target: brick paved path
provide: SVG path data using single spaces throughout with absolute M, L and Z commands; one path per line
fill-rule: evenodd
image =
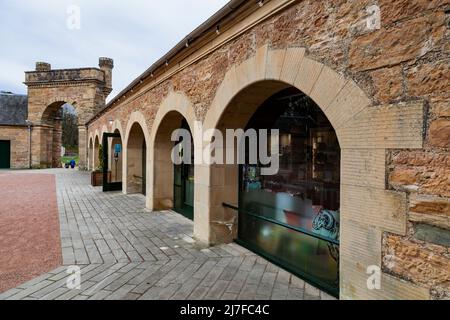
M 89 185 L 89 174 L 75 171 L 51 170 L 57 176 L 57 191 L 61 228 L 61 241 L 64 265 L 0 295 L 0 299 L 173 299 L 333 299 L 328 295 L 323 293 L 294 276 L 235 244 L 222 245 L 206 249 L 198 249 L 192 237 L 193 223 L 182 216 L 170 211 L 151 213 L 144 209 L 145 199 L 140 195 L 124 195 L 120 193 L 103 193 L 100 188 L 94 188 Z M 70 264 L 81 267 L 81 290 L 67 289 L 67 268 Z

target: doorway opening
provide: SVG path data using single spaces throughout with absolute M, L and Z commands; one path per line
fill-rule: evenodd
M 279 144 L 280 167 L 277 174 L 269 176 L 261 175 L 262 164 L 246 164 L 239 167 L 239 220 L 238 237 L 239 241 L 256 252 L 273 260 L 287 269 L 292 270 L 331 293 L 338 294 L 339 281 L 340 165 L 340 148 L 335 131 L 323 112 L 311 99 L 295 88 L 288 88 L 272 96 L 257 110 L 248 123 L 246 129 L 279 129 Z
M 11 144 L 10 140 L 0 140 L 0 169 L 10 169 L 11 163 Z
M 155 135 L 153 155 L 153 205 L 154 210 L 173 210 L 192 220 L 194 219 L 194 148 L 192 133 L 192 129 L 184 116 L 177 111 L 170 111 L 164 116 L 159 125 Z M 172 134 L 181 128 L 184 133 L 189 132 L 189 137 L 190 141 L 183 141 L 187 136 L 181 135 L 176 142 L 172 141 Z M 184 160 L 175 164 L 173 157 L 177 155 Z M 190 163 L 184 161 L 188 157 L 189 151 L 191 159 Z M 184 150 L 188 145 L 191 150 Z
M 98 170 L 100 166 L 99 149 L 100 151 L 100 141 L 98 136 L 95 136 L 94 144 L 93 161 L 93 170 Z
M 130 194 L 141 194 L 146 195 L 146 168 L 147 150 L 145 136 L 141 126 L 136 122 L 131 128 L 127 144 L 127 192 Z
M 185 163 L 184 161 L 178 165 L 174 164 L 174 211 L 179 213 L 192 220 L 194 219 L 194 148 L 194 144 L 190 130 L 187 121 L 183 120 L 180 128 L 188 130 L 190 132 L 191 140 L 191 151 L 190 149 L 191 159 L 190 163 Z M 181 159 L 183 159 L 184 153 L 187 152 L 183 148 L 182 140 L 174 144 L 177 150 Z
M 112 191 L 121 191 L 123 186 L 122 185 L 122 142 L 120 133 L 117 129 L 114 133 L 104 133 L 103 138 L 103 157 L 104 168 L 103 169 L 103 192 Z
M 80 139 L 79 122 L 75 104 L 70 104 L 62 101 L 53 103 L 46 108 L 42 116 L 42 123 L 45 125 L 42 129 L 42 139 L 46 139 L 47 143 L 42 145 L 42 154 L 44 156 L 40 163 L 41 167 L 56 168 L 67 167 L 74 163 L 78 167 L 80 160 L 79 143 Z
M 317 287 L 335 296 L 339 296 L 339 247 L 340 213 L 340 146 L 334 129 L 324 113 L 312 99 L 299 90 L 285 83 L 278 81 L 261 81 L 245 88 L 235 96 L 223 113 L 216 126 L 217 130 L 234 129 L 255 130 L 266 129 L 268 134 L 266 150 L 271 150 L 271 129 L 278 129 L 279 135 L 279 171 L 273 175 L 262 175 L 262 168 L 266 166 L 257 161 L 250 161 L 248 151 L 256 147 L 259 155 L 259 140 L 250 148 L 248 138 L 246 142 L 246 164 L 234 165 L 227 164 L 222 168 L 211 167 L 211 175 L 222 175 L 223 184 L 218 187 L 211 186 L 215 207 L 220 213 L 216 197 L 220 199 L 223 215 L 227 218 L 233 213 L 235 218 L 230 233 L 236 242 L 300 277 Z M 213 229 L 215 237 L 229 234 L 226 229 L 214 226 L 218 231 Z

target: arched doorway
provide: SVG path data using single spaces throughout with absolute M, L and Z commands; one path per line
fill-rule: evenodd
M 98 134 L 97 136 L 96 134 L 95 138 L 93 154 L 93 170 L 97 170 L 100 166 L 100 156 L 99 158 L 100 142 Z
M 192 220 L 194 219 L 194 143 L 191 129 L 186 119 L 178 111 L 170 111 L 164 117 L 160 123 L 156 133 L 154 142 L 153 195 L 153 204 L 155 210 L 172 209 L 177 212 Z M 177 129 L 181 129 L 176 141 L 172 141 L 172 135 Z M 173 162 L 173 156 L 178 157 L 180 161 Z M 171 180 L 174 183 L 166 183 Z
M 319 106 L 309 97 L 297 89 L 280 81 L 267 80 L 252 84 L 237 94 L 228 105 L 217 124 L 216 128 L 229 140 L 226 129 L 244 129 L 245 134 L 240 139 L 246 139 L 245 164 L 238 163 L 239 145 L 239 137 L 233 135 L 231 143 L 227 140 L 223 152 L 225 158 L 232 145 L 234 156 L 234 164 L 211 165 L 211 178 L 221 181 L 218 186 L 211 186 L 210 196 L 213 212 L 220 212 L 229 223 L 213 225 L 212 235 L 229 236 L 244 246 L 305 279 L 326 291 L 335 295 L 339 295 L 339 243 L 340 207 L 340 161 L 341 151 L 335 130 Z M 261 163 L 261 132 L 264 128 L 268 134 L 266 150 L 270 150 L 271 130 L 278 129 L 278 169 L 275 174 L 263 175 L 261 169 L 268 166 Z M 256 140 L 251 140 L 247 134 L 252 131 L 258 134 Z M 253 151 L 253 156 L 248 153 Z
M 180 126 L 180 129 L 185 130 L 186 136 L 180 137 L 178 141 L 173 142 L 174 147 L 181 161 L 179 164 L 174 164 L 174 210 L 179 213 L 192 220 L 194 219 L 194 183 L 195 173 L 194 154 L 194 145 L 192 133 L 186 120 L 182 119 Z
M 42 141 L 41 146 L 41 165 L 45 167 L 54 168 L 59 168 L 74 159 L 78 166 L 79 160 L 79 133 L 78 116 L 74 104 L 70 104 L 63 101 L 59 101 L 51 104 L 44 110 L 41 120 L 42 125 L 38 131 L 40 131 Z
M 346 299 L 358 298 L 369 299 L 411 297 L 409 292 L 410 286 L 381 272 L 381 278 L 385 285 L 379 290 L 370 290 L 367 286 L 367 268 L 375 266 L 381 270 L 383 232 L 405 234 L 407 203 L 404 193 L 386 189 L 385 177 L 386 159 L 386 150 L 393 149 L 423 148 L 424 107 L 422 103 L 411 105 L 410 114 L 392 106 L 375 106 L 358 84 L 319 62 L 305 56 L 306 48 L 292 47 L 284 49 L 273 49 L 266 45 L 257 49 L 254 56 L 241 63 L 230 68 L 220 86 L 203 122 L 204 129 L 217 128 L 227 122 L 230 128 L 238 127 L 244 128 L 257 108 L 272 95 L 290 86 L 297 88 L 313 99 L 326 115 L 336 131 L 342 152 L 340 207 L 341 224 L 339 245 L 340 249 L 340 297 Z M 196 175 L 196 199 L 208 199 L 206 206 L 195 206 L 197 220 L 194 225 L 194 237 L 208 244 L 232 242 L 237 235 L 236 211 L 222 206 L 224 201 L 238 206 L 238 168 L 228 166 L 208 166 L 206 172 Z
M 147 148 L 146 139 L 142 128 L 139 123 L 134 123 L 130 129 L 127 144 L 127 193 L 132 194 L 140 193 L 141 194 L 146 195 Z
M 123 162 L 122 158 L 123 153 L 122 148 L 122 138 L 119 130 L 117 128 L 114 132 L 115 137 L 108 139 L 109 157 L 108 169 L 111 171 L 111 181 L 109 182 L 116 183 L 122 181 L 122 168 Z
M 88 159 L 88 170 L 90 170 L 90 171 L 94 170 L 94 164 L 93 158 L 94 148 L 92 136 L 89 140 L 89 144 Z

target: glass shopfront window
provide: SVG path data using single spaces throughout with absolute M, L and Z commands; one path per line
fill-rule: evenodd
M 339 224 L 340 168 L 340 148 L 335 131 L 323 112 L 311 99 L 294 88 L 283 91 L 273 96 L 260 107 L 249 122 L 246 129 L 278 129 L 280 134 L 280 170 L 276 175 L 268 176 L 261 175 L 261 165 L 242 165 L 240 169 L 239 220 L 239 239 L 250 247 L 291 270 L 307 278 L 330 292 L 336 293 L 338 286 Z

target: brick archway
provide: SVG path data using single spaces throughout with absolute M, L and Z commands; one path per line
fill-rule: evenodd
M 38 168 L 54 167 L 54 157 L 52 149 L 57 150 L 61 149 L 61 137 L 60 122 L 57 117 L 57 113 L 66 102 L 73 105 L 77 113 L 79 134 L 79 167 L 84 170 L 87 166 L 88 148 L 87 130 L 85 125 L 105 104 L 106 97 L 112 92 L 112 78 L 113 60 L 108 58 L 99 58 L 99 68 L 87 68 L 52 70 L 50 64 L 38 62 L 35 71 L 26 72 L 26 84 L 28 88 L 28 120 L 33 124 L 32 145 L 32 166 Z
M 204 121 L 204 129 L 216 128 L 220 125 L 241 125 L 253 110 L 248 111 L 248 104 L 244 104 L 238 112 L 229 112 L 233 99 L 246 89 L 256 88 L 255 94 L 267 95 L 267 89 L 258 90 L 257 84 L 266 84 L 270 88 L 286 85 L 297 88 L 313 99 L 326 115 L 336 131 L 341 147 L 341 223 L 340 282 L 341 298 L 383 299 L 400 298 L 428 298 L 429 294 L 426 289 L 415 288 L 411 291 L 411 285 L 384 273 L 381 276 L 382 286 L 381 290 L 368 290 L 367 285 L 367 267 L 374 266 L 381 268 L 382 240 L 383 231 L 402 235 L 406 234 L 406 193 L 386 190 L 386 150 L 391 149 L 411 149 L 423 147 L 424 107 L 423 102 L 412 102 L 402 108 L 391 106 L 374 106 L 371 101 L 353 80 L 343 77 L 325 65 L 305 55 L 306 50 L 302 48 L 273 49 L 263 45 L 255 55 L 239 65 L 231 67 L 219 88 Z M 202 206 L 195 204 L 196 215 L 203 217 L 202 221 L 196 220 L 194 232 L 197 239 L 210 243 L 231 242 L 233 232 L 229 232 L 231 215 L 221 205 L 224 199 L 233 202 L 232 182 L 229 186 L 224 182 L 230 174 L 226 169 L 211 165 L 204 174 L 194 177 L 199 198 L 208 199 Z

